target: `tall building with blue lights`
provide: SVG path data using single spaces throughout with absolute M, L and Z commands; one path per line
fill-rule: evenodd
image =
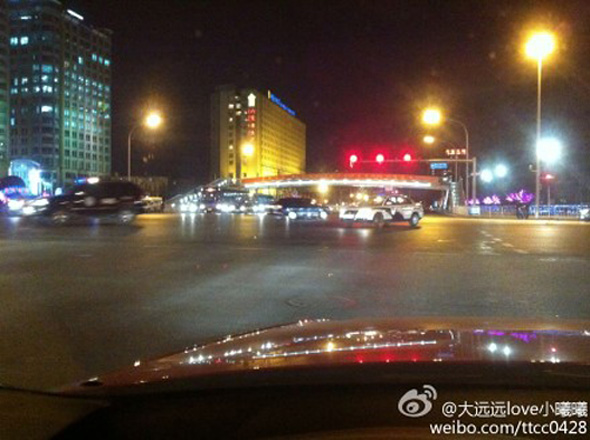
M 9 156 L 11 160 L 25 159 L 40 163 L 42 183 L 50 190 L 68 184 L 80 177 L 108 175 L 111 170 L 111 31 L 92 27 L 85 22 L 84 17 L 74 11 L 67 9 L 57 0 L 5 0 L 8 6 L 10 61 L 10 137 Z

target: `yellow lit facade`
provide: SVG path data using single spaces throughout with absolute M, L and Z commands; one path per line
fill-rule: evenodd
M 218 88 L 212 97 L 211 144 L 211 178 L 234 178 L 257 177 L 304 173 L 306 156 L 306 125 L 296 117 L 295 112 L 269 91 L 265 95 L 253 89 L 237 89 L 230 86 Z

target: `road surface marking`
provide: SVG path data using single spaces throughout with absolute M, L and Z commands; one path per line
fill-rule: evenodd
M 528 252 L 524 250 L 519 249 L 515 249 L 515 253 L 516 252 L 520 254 L 528 254 Z
M 511 248 L 515 248 L 513 247 L 515 246 L 509 243 L 503 243 L 503 246 Z

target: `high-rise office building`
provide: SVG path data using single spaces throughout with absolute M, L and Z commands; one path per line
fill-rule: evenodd
M 265 94 L 252 89 L 238 89 L 232 86 L 219 86 L 212 96 L 211 107 L 211 178 L 233 178 L 256 177 L 305 173 L 306 147 L 306 125 L 296 117 L 295 112 L 284 104 L 281 100 L 269 91 Z
M 8 169 L 9 121 L 9 37 L 8 16 L 6 0 L 0 0 L 0 177 L 6 176 Z
M 40 163 L 42 184 L 49 189 L 67 184 L 79 177 L 110 174 L 111 160 L 111 31 L 94 28 L 86 24 L 83 17 L 74 11 L 67 9 L 57 0 L 7 0 L 10 31 L 10 142 L 9 159 L 28 159 Z

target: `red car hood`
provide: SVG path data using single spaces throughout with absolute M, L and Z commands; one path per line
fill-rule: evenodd
M 361 365 L 426 363 L 440 366 L 459 363 L 506 364 L 518 363 L 552 365 L 573 365 L 590 367 L 590 322 L 513 320 L 505 319 L 453 319 L 426 318 L 422 319 L 390 319 L 339 321 L 317 320 L 304 320 L 291 324 L 227 337 L 218 341 L 185 349 L 184 351 L 153 360 L 137 360 L 133 366 L 86 381 L 63 390 L 69 393 L 85 393 L 96 389 L 114 391 L 122 387 L 171 383 L 178 380 L 193 380 L 226 377 L 243 373 L 258 374 L 296 369 L 316 370 L 326 367 Z

